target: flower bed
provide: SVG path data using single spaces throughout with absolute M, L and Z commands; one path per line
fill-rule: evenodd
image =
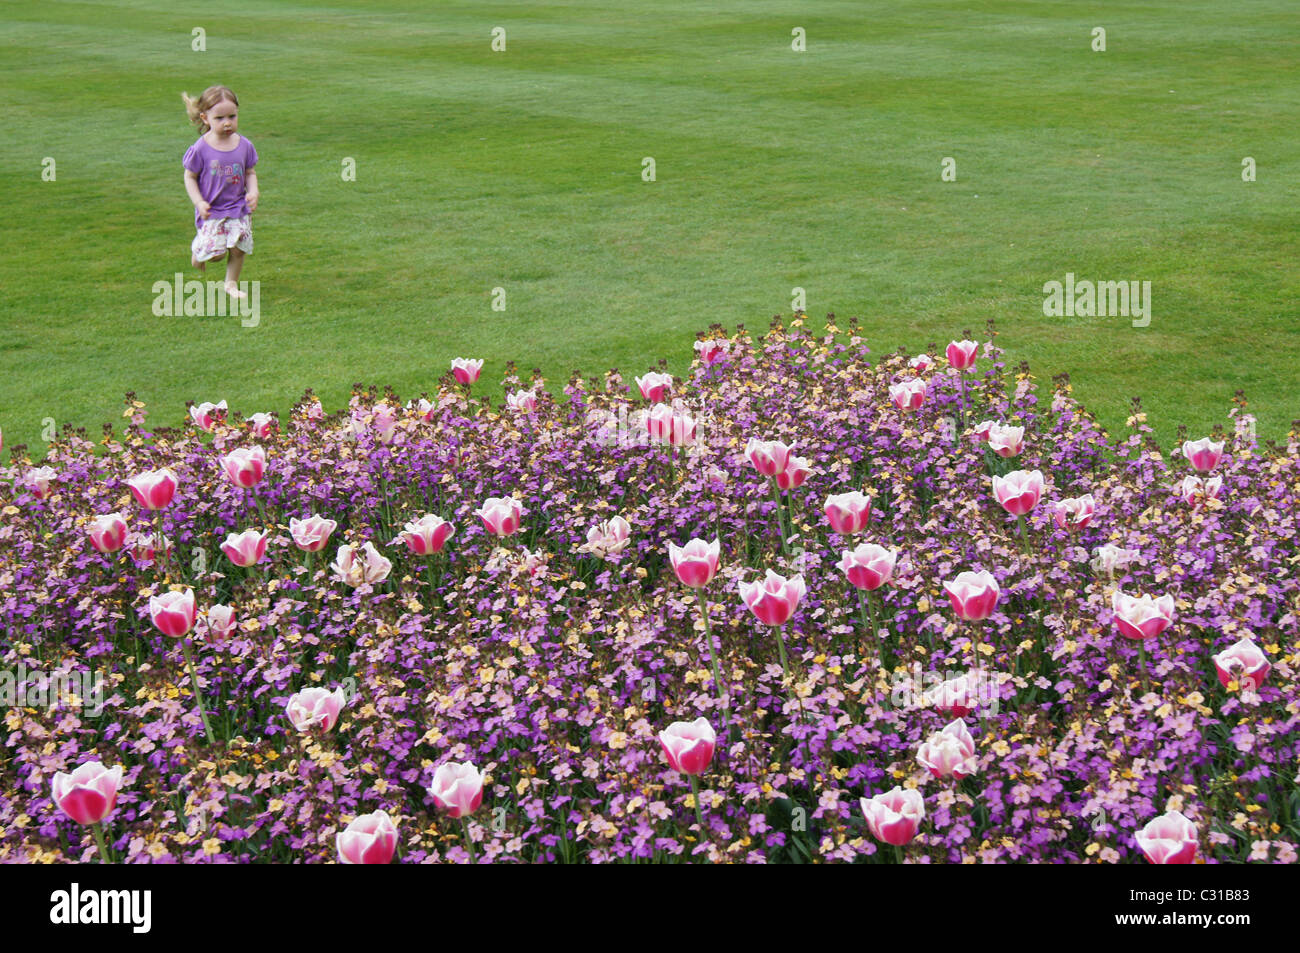
M 690 379 L 572 380 L 558 400 L 507 372 L 504 400 L 488 400 L 479 362 L 459 361 L 434 394 L 410 404 L 357 386 L 349 408 L 327 416 L 309 392 L 286 423 L 202 404 L 177 428 L 146 426 L 146 408 L 128 395 L 127 426 L 98 445 L 65 432 L 39 468 L 19 459 L 6 469 L 0 545 L 0 621 L 11 692 L 0 792 L 0 859 L 8 861 L 404 861 L 1079 862 L 1294 861 L 1297 838 L 1297 518 L 1300 465 L 1295 431 L 1285 448 L 1257 446 L 1238 406 L 1235 430 L 1164 456 L 1136 408 L 1126 439 L 1109 439 L 1060 381 L 1044 399 L 1028 371 L 1008 372 L 995 343 L 954 342 L 944 357 L 871 356 L 853 327 L 814 339 L 798 318 L 758 338 L 714 328 L 700 341 Z M 43 684 L 92 685 L 104 690 L 31 702 Z

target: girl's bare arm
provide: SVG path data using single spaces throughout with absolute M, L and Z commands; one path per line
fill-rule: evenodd
M 192 202 L 203 218 L 208 218 L 210 206 L 202 197 L 198 184 L 197 175 L 186 168 L 184 175 L 186 190 Z

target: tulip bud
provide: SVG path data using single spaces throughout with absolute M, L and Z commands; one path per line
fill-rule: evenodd
M 1196 826 L 1179 811 L 1171 811 L 1152 820 L 1136 833 L 1135 838 L 1140 849 L 1149 862 L 1155 864 L 1187 864 L 1193 862 L 1197 851 L 1198 833 Z
M 451 818 L 465 817 L 477 810 L 481 804 L 483 790 L 483 779 L 474 765 L 469 762 L 460 763 L 448 762 L 438 767 L 428 791 L 438 809 L 446 810 Z
M 693 722 L 677 721 L 658 734 L 662 747 L 671 769 L 688 776 L 699 775 L 707 769 L 712 759 L 717 737 L 706 718 L 700 717 Z
M 383 809 L 369 814 L 357 816 L 342 833 L 336 834 L 336 845 L 340 864 L 387 864 L 391 862 L 397 843 L 397 830 L 388 814 Z
M 97 760 L 79 765 L 71 774 L 57 771 L 52 782 L 53 801 L 68 817 L 78 824 L 89 825 L 102 822 L 114 808 L 123 776 L 123 768 L 119 765 L 110 770 Z
M 720 541 L 716 539 L 710 543 L 698 538 L 693 538 L 683 547 L 678 547 L 670 541 L 668 545 L 671 565 L 682 584 L 694 588 L 701 588 L 708 585 L 718 571 L 720 552 Z
M 923 797 L 919 791 L 896 786 L 888 792 L 869 799 L 864 797 L 860 799 L 860 806 L 871 834 L 879 841 L 896 846 L 903 846 L 914 838 L 925 815 Z

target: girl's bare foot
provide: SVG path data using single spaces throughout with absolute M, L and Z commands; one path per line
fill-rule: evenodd
M 242 299 L 247 297 L 246 292 L 240 290 L 235 282 L 226 280 L 224 287 L 226 294 L 233 298 Z

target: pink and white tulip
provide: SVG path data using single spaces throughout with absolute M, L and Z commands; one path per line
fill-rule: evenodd
M 1064 499 L 1057 502 L 1053 510 L 1053 518 L 1057 526 L 1070 532 L 1079 532 L 1089 525 L 1093 517 L 1095 509 L 1095 501 L 1091 494 L 1086 494 L 1081 497 Z
M 51 495 L 50 484 L 57 476 L 57 471 L 47 465 L 27 471 L 23 478 L 23 483 L 33 494 L 38 499 L 44 500 Z
M 967 340 L 950 342 L 946 349 L 946 357 L 950 366 L 959 371 L 967 369 L 975 363 L 977 356 L 978 342 Z
M 934 359 L 928 354 L 923 354 L 912 358 L 909 362 L 909 366 L 914 369 L 917 373 L 924 373 L 932 368 L 935 363 Z
M 195 595 L 192 589 L 187 588 L 183 592 L 169 591 L 159 596 L 151 596 L 149 600 L 149 611 L 152 622 L 158 630 L 169 637 L 180 638 L 187 634 L 194 626 L 196 613 Z
M 725 340 L 715 340 L 695 341 L 694 348 L 699 358 L 704 366 L 709 366 L 721 360 L 727 355 L 730 342 Z
M 264 476 L 266 458 L 264 449 L 260 447 L 238 448 L 221 458 L 221 464 L 229 480 L 237 487 L 250 488 L 261 482 Z
M 917 761 L 936 778 L 951 776 L 958 779 L 974 774 L 978 767 L 978 759 L 974 740 L 963 722 L 959 719 L 948 724 L 942 731 L 933 734 L 918 748 Z
M 641 377 L 636 377 L 635 380 L 642 397 L 652 403 L 659 403 L 663 401 L 666 394 L 672 387 L 673 379 L 671 375 L 655 372 L 651 372 Z
M 1117 590 L 1112 597 L 1112 607 L 1114 611 L 1114 620 L 1120 634 L 1129 639 L 1140 640 L 1156 637 L 1171 624 L 1175 606 L 1173 597 L 1167 594 L 1154 598 L 1147 594 L 1136 597 L 1125 594 Z
M 776 480 L 779 490 L 786 491 L 799 487 L 813 471 L 808 460 L 791 454 L 787 459 L 787 463 L 785 469 L 776 475 Z
M 796 575 L 788 579 L 768 569 L 762 582 L 740 583 L 739 590 L 742 598 L 748 607 L 759 620 L 768 625 L 782 625 L 792 616 L 807 591 L 802 575 Z
M 52 794 L 54 803 L 73 821 L 82 825 L 90 825 L 102 822 L 113 810 L 123 778 L 123 768 L 119 765 L 110 770 L 105 768 L 101 762 L 93 761 L 78 766 L 71 773 L 57 772 L 52 780 Z
M 1193 475 L 1188 475 L 1182 482 L 1179 493 L 1180 497 L 1186 504 L 1194 509 L 1204 507 L 1208 500 L 1219 498 L 1223 483 L 1222 477 L 1216 476 L 1204 479 Z
M 383 809 L 372 813 L 358 816 L 340 833 L 336 835 L 336 846 L 340 864 L 389 864 L 393 858 L 397 843 L 397 830 L 390 817 Z
M 860 806 L 871 834 L 879 841 L 896 846 L 904 846 L 913 839 L 925 817 L 924 802 L 920 791 L 896 786 L 891 791 L 868 798 L 860 798 Z
M 866 527 L 871 515 L 871 498 L 857 491 L 851 491 L 827 497 L 824 506 L 824 512 L 834 532 L 841 535 L 851 535 L 859 532 Z
M 963 571 L 951 582 L 944 582 L 943 586 L 947 590 L 953 610 L 959 619 L 966 621 L 981 621 L 990 617 L 995 609 L 1000 593 L 1000 589 L 993 575 L 986 571 L 975 572 Z
M 275 418 L 269 413 L 255 413 L 248 418 L 247 422 L 252 430 L 255 437 L 259 439 L 267 439 L 271 437 L 274 431 L 276 423 Z
M 216 404 L 205 402 L 190 407 L 189 412 L 193 423 L 199 428 L 208 432 L 213 431 L 219 419 L 223 418 L 228 410 L 226 401 L 223 400 Z
M 392 569 L 392 562 L 381 555 L 371 542 L 366 542 L 363 547 L 347 544 L 340 546 L 335 561 L 331 567 L 337 579 L 354 588 L 366 583 L 373 585 L 385 581 Z
M 449 817 L 458 818 L 467 816 L 477 810 L 482 803 L 483 779 L 475 766 L 469 762 L 460 763 L 448 762 L 438 767 L 428 791 L 438 809 L 447 810 Z
M 619 553 L 629 545 L 631 527 L 623 517 L 617 515 L 610 520 L 602 522 L 588 530 L 587 541 L 583 549 L 597 556 L 603 556 Z
M 683 547 L 679 547 L 670 541 L 668 545 L 671 564 L 679 580 L 685 585 L 692 588 L 701 588 L 708 585 L 718 571 L 720 554 L 720 540 L 716 539 L 710 543 L 700 538 L 693 538 Z
M 237 624 L 234 610 L 231 606 L 220 604 L 214 604 L 205 612 L 203 627 L 207 642 L 215 646 L 223 645 L 237 629 Z
M 137 503 L 146 510 L 155 511 L 164 508 L 172 501 L 178 482 L 176 474 L 167 467 L 143 473 L 128 480 L 128 485 Z
M 892 403 L 900 410 L 914 410 L 920 408 L 924 401 L 926 390 L 925 381 L 918 378 L 914 378 L 889 386 L 889 396 Z
M 793 447 L 780 441 L 761 441 L 751 437 L 747 443 L 744 454 L 748 462 L 763 476 L 775 477 L 786 469 Z
M 849 582 L 858 589 L 866 591 L 874 591 L 892 580 L 898 553 L 893 550 L 884 548 L 877 544 L 862 543 L 852 550 L 844 550 L 840 561 L 837 566 L 845 575 Z
M 304 520 L 290 518 L 290 532 L 296 546 L 301 550 L 309 552 L 321 551 L 327 544 L 332 533 L 337 527 L 336 521 L 313 514 Z
M 1198 831 L 1195 825 L 1179 811 L 1171 811 L 1152 820 L 1136 833 L 1135 838 L 1138 846 L 1148 861 L 1154 864 L 1188 864 L 1194 861 L 1198 844 Z
M 507 405 L 516 412 L 532 412 L 536 410 L 537 404 L 536 394 L 534 390 L 520 390 L 507 395 Z
M 1196 441 L 1185 441 L 1182 447 L 1183 454 L 1193 468 L 1202 473 L 1207 473 L 1213 470 L 1221 460 L 1225 444 L 1223 441 L 1215 442 L 1208 437 Z
M 1022 452 L 1024 444 L 1024 428 L 1009 426 L 993 423 L 988 428 L 985 435 L 989 449 L 999 456 L 1007 459 L 1018 455 Z
M 125 542 L 127 533 L 127 525 L 119 513 L 115 513 L 99 516 L 91 522 L 88 532 L 92 547 L 98 552 L 106 554 L 116 552 L 121 549 Z
M 518 531 L 523 511 L 520 502 L 512 497 L 500 498 L 488 498 L 481 507 L 474 511 L 482 520 L 486 529 L 494 535 L 503 536 L 511 535 Z
M 453 525 L 432 514 L 427 514 L 416 520 L 407 522 L 395 542 L 404 542 L 413 555 L 424 556 L 438 553 L 443 549 L 446 542 L 454 533 Z
M 221 550 L 231 562 L 240 567 L 249 567 L 261 561 L 265 555 L 268 532 L 250 529 L 238 534 L 231 532 L 220 546 Z
M 451 368 L 457 382 L 463 384 L 472 384 L 478 380 L 484 361 L 480 359 L 472 359 L 456 358 L 451 363 Z
M 1241 686 L 1248 684 L 1257 691 L 1271 670 L 1271 663 L 1255 643 L 1250 638 L 1243 638 L 1229 648 L 1212 657 L 1219 680 L 1226 689 L 1234 680 Z
M 1031 511 L 1037 506 L 1043 491 L 1043 478 L 1040 470 L 1032 471 L 1014 471 L 1004 476 L 994 475 L 992 479 L 993 491 L 997 500 L 1009 514 L 1016 516 L 1021 516 Z
M 699 775 L 707 769 L 712 760 L 717 736 L 706 718 L 700 717 L 693 722 L 677 721 L 659 733 L 659 739 L 671 769 L 688 776 Z
M 322 687 L 310 687 L 291 696 L 286 706 L 287 717 L 295 729 L 300 732 L 307 732 L 318 726 L 322 732 L 328 732 L 338 723 L 341 712 L 347 702 L 346 696 L 341 687 L 330 691 Z

